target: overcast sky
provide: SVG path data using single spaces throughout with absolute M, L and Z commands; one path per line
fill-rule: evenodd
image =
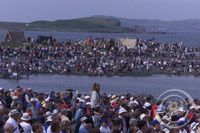
M 68 19 L 73 18 L 86 17 L 94 15 L 104 15 L 121 17 L 128 18 L 156 19 L 167 20 L 178 20 L 194 18 L 200 18 L 200 0 L 0 0 L 0 21 L 28 22 L 38 20 L 47 20 Z

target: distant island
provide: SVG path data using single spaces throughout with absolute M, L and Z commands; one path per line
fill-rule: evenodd
M 42 21 L 36 21 L 28 23 L 12 22 L 0 22 L 0 31 L 5 30 L 13 30 L 34 31 L 48 31 L 69 32 L 86 32 L 107 33 L 137 33 L 158 34 L 168 34 L 181 32 L 194 33 L 199 33 L 200 31 L 200 19 L 177 20 L 169 21 L 158 20 L 150 19 L 133 19 L 123 18 L 108 16 L 95 15 L 95 16 L 73 19 L 62 20 L 50 21 L 40 20 Z
M 141 33 L 145 32 L 145 28 L 141 26 L 137 25 L 136 25 L 132 27 L 122 27 L 121 21 L 119 19 L 111 17 L 104 17 L 106 18 L 101 17 L 97 17 L 93 16 L 93 17 L 80 18 L 76 19 L 65 20 L 47 21 L 36 21 L 28 23 L 8 22 L 0 22 L 0 30 L 15 30 L 34 31 L 54 31 L 73 32 L 90 32 L 109 33 Z

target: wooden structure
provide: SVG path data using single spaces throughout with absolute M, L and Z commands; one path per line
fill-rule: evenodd
M 5 42 L 10 43 L 19 43 L 26 42 L 27 41 L 25 36 L 24 32 L 18 31 L 8 31 L 5 38 Z

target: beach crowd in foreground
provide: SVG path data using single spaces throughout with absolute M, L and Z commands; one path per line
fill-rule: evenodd
M 116 40 L 112 39 L 90 39 L 78 41 L 73 41 L 59 42 L 54 39 L 51 43 L 49 40 L 38 43 L 33 41 L 28 44 L 17 47 L 9 47 L 5 44 L 0 45 L 0 74 L 3 78 L 16 77 L 20 75 L 26 75 L 42 73 L 65 74 L 69 74 L 88 75 L 93 76 L 102 75 L 106 75 L 110 76 L 115 75 L 135 75 L 142 74 L 140 75 L 153 74 L 165 74 L 200 75 L 200 50 L 199 48 L 184 46 L 180 43 L 159 43 L 153 40 L 142 40 L 138 39 L 136 45 L 132 48 L 125 45 Z
M 31 88 L 25 89 L 18 86 L 14 89 L 7 90 L 3 88 L 0 88 L 0 133 L 74 133 L 200 133 L 200 101 L 197 99 L 192 100 L 185 98 L 187 104 L 183 105 L 179 100 L 175 101 L 157 101 L 153 96 L 127 94 L 123 95 L 107 94 L 101 94 L 100 84 L 94 83 L 90 94 L 81 94 L 77 91 L 71 89 L 67 89 L 66 92 L 51 92 L 50 94 L 46 94 L 38 92 L 34 92 Z

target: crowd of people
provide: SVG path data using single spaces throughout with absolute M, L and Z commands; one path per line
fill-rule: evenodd
M 185 99 L 187 102 L 186 106 L 181 106 L 180 101 L 177 101 L 172 103 L 168 102 L 158 101 L 151 96 L 127 94 L 122 95 L 108 94 L 101 94 L 100 84 L 94 83 L 90 94 L 80 94 L 79 92 L 72 89 L 67 89 L 66 92 L 56 92 L 52 91 L 49 95 L 41 92 L 35 92 L 30 88 L 26 89 L 18 86 L 14 89 L 7 90 L 1 87 L 0 90 L 0 133 L 74 133 L 200 133 L 200 100 L 196 99 L 193 100 Z
M 0 45 L 0 74 L 6 77 L 21 75 L 28 75 L 38 73 L 51 73 L 64 74 L 107 75 L 117 75 L 152 74 L 186 74 L 198 75 L 200 72 L 200 65 L 199 59 L 200 53 L 200 49 L 186 46 L 184 46 L 180 43 L 168 44 L 170 43 L 159 43 L 153 40 L 137 40 L 137 43 L 134 48 L 130 48 L 118 41 L 113 39 L 91 39 L 77 41 L 73 41 L 59 42 L 54 39 L 52 42 L 48 41 L 44 41 L 39 44 L 33 41 L 28 45 L 24 45 L 17 47 L 8 47 L 4 45 Z

